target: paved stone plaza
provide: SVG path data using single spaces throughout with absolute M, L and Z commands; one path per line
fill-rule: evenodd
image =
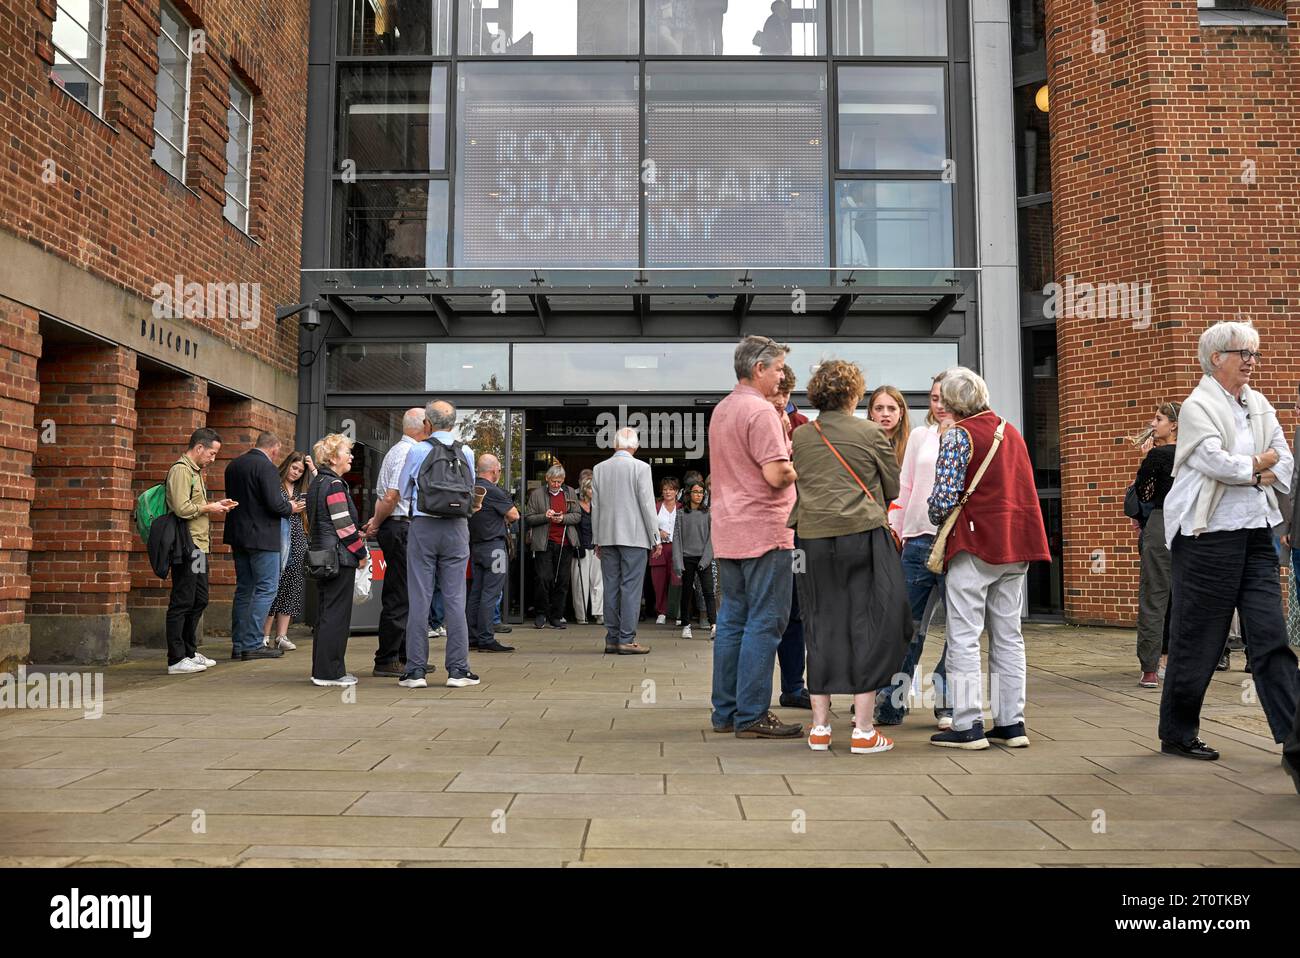
M 1159 755 L 1155 732 L 1159 692 L 1138 689 L 1132 631 L 1038 625 L 1028 628 L 1030 749 L 973 753 L 933 748 L 929 710 L 909 715 L 890 754 L 853 756 L 847 752 L 848 700 L 837 698 L 836 745 L 831 753 L 811 753 L 805 743 L 740 740 L 708 731 L 711 643 L 650 626 L 641 635 L 655 650 L 646 657 L 603 656 L 597 627 L 542 632 L 516 627 L 514 655 L 473 656 L 484 683 L 475 688 L 408 691 L 369 675 L 374 637 L 353 637 L 349 665 L 361 678 L 353 703 L 308 683 L 310 642 L 278 661 L 230 663 L 225 639 L 213 639 L 203 649 L 221 664 L 198 676 L 166 677 L 161 651 L 137 652 L 128 664 L 106 669 L 104 717 L 85 720 L 79 712 L 25 709 L 0 711 L 0 864 L 9 865 L 641 865 L 1225 865 L 1300 865 L 1300 799 L 1284 772 L 1242 671 L 1215 674 L 1201 734 L 1224 754 L 1216 764 Z M 787 720 L 807 721 L 809 712 L 777 710 Z

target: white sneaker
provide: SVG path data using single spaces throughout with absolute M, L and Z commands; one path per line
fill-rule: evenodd
M 271 635 L 265 635 L 263 639 L 263 646 L 266 648 L 274 648 Z
M 658 625 L 664 625 L 666 622 L 666 616 L 661 614 L 657 616 L 656 623 Z
M 310 681 L 316 686 L 331 687 L 346 687 L 356 685 L 358 680 L 355 675 L 350 674 L 346 674 L 342 677 L 335 680 L 326 680 L 318 679 L 313 676 Z
M 681 638 L 685 639 L 689 639 L 693 638 L 692 629 L 688 623 L 683 629 L 681 634 Z
M 1157 673 L 1159 680 L 1164 680 L 1166 672 L 1166 666 L 1162 665 L 1158 668 Z
M 286 651 L 295 651 L 298 647 L 289 640 L 287 636 L 282 636 L 276 637 L 274 648 Z
M 428 684 L 424 676 L 409 678 L 402 678 L 398 683 L 400 687 L 411 689 L 420 688 L 427 688 Z
M 189 658 L 185 658 L 171 665 L 169 665 L 167 671 L 169 675 L 198 673 L 206 670 L 207 666 L 197 662 Z
M 953 721 L 951 716 L 942 716 L 937 721 L 937 728 L 941 731 L 945 731 L 952 728 Z
M 201 653 L 195 652 L 197 653 L 189 658 L 193 661 L 206 667 L 212 667 L 218 663 L 214 660 L 207 657 Z
M 447 637 L 447 631 L 445 625 L 438 627 L 432 631 L 432 637 Z
M 710 638 L 715 639 L 716 637 L 717 627 L 716 623 L 711 626 Z

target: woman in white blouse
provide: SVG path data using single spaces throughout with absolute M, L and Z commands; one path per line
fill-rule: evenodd
M 1172 556 L 1172 604 L 1168 661 L 1158 729 L 1163 752 L 1203 760 L 1218 760 L 1219 753 L 1199 738 L 1201 706 L 1226 641 L 1234 609 L 1238 609 L 1257 695 L 1276 742 L 1283 742 L 1291 732 L 1300 696 L 1300 672 L 1287 640 L 1272 527 L 1282 522 L 1275 492 L 1291 490 L 1294 461 L 1272 405 L 1249 384 L 1261 358 L 1259 333 L 1247 322 L 1220 322 L 1208 328 L 1200 338 L 1198 356 L 1205 375 L 1181 408 L 1172 486 L 1165 500 L 1166 539 Z
M 928 519 L 927 501 L 933 489 L 941 431 L 953 421 L 940 398 L 940 387 L 944 372 L 933 378 L 929 399 L 930 408 L 925 424 L 912 430 L 907 443 L 900 475 L 900 491 L 888 514 L 891 527 L 904 543 L 902 562 L 916 632 L 894 683 L 877 691 L 875 722 L 880 725 L 902 724 L 913 675 L 924 648 L 925 634 L 922 625 L 932 593 L 936 593 L 935 602 L 942 601 L 944 575 L 930 572 L 925 566 L 937 529 Z M 952 710 L 944 699 L 945 657 L 942 648 L 933 676 L 934 712 L 940 730 L 950 728 Z

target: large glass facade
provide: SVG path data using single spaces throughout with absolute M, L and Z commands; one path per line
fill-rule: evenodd
M 446 94 L 447 71 L 444 66 L 413 66 L 378 64 L 344 66 L 339 73 L 338 115 L 336 126 L 336 162 L 340 168 L 347 168 L 357 173 L 393 173 L 437 171 L 446 167 Z

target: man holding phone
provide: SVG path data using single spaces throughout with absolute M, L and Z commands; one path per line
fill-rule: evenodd
M 545 485 L 535 488 L 529 496 L 525 516 L 525 523 L 529 530 L 529 547 L 533 554 L 535 578 L 535 588 L 533 598 L 536 628 L 565 629 L 567 625 L 564 615 L 566 597 L 569 591 L 570 563 L 580 545 L 577 530 L 582 514 L 574 488 L 565 485 L 565 469 L 557 462 L 550 466 L 545 475 Z

